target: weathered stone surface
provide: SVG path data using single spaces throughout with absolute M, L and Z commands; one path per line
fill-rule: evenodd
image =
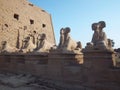
M 81 42 L 79 42 L 81 41 L 77 42 L 71 38 L 70 33 L 71 29 L 68 27 L 64 28 L 61 28 L 60 33 L 60 41 L 57 49 L 60 49 L 62 51 L 60 52 L 66 53 L 70 53 L 71 52 L 76 53 L 74 52 L 80 53 L 80 52 L 82 48 Z
M 81 79 L 82 73 L 80 76 L 80 74 L 82 71 L 83 58 L 83 54 L 81 53 L 77 54 L 79 53 L 75 54 L 77 53 L 67 53 L 59 52 L 59 50 L 53 50 L 55 51 L 51 51 L 48 57 L 48 78 L 51 78 L 52 80 L 53 76 L 55 80 L 59 80 L 65 82 L 70 82 L 68 83 L 72 82 L 70 83 L 74 82 L 74 84 L 78 82 L 81 82 L 80 77 Z
M 112 60 L 114 57 L 114 52 L 106 51 L 102 50 L 95 51 L 97 50 L 86 51 L 82 52 L 84 53 L 84 57 L 82 53 L 63 53 L 58 51 L 60 50 L 53 50 L 48 54 L 50 55 L 45 56 L 43 55 L 30 53 L 28 54 L 11 54 L 1 54 L 0 57 L 0 70 L 3 71 L 7 71 L 17 73 L 22 73 L 31 74 L 39 76 L 43 78 L 47 78 L 52 80 L 56 80 L 54 82 L 58 81 L 62 83 L 62 84 L 66 83 L 65 84 L 73 85 L 67 90 L 72 90 L 76 88 L 80 88 L 89 90 L 96 90 L 96 88 L 102 90 L 106 90 L 104 89 L 110 90 L 114 89 L 119 90 L 120 87 L 116 85 L 120 83 L 120 79 L 119 75 L 120 73 L 120 69 L 113 68 L 113 64 Z M 34 86 L 39 86 L 39 84 L 31 84 Z M 46 83 L 50 81 L 45 81 L 44 83 L 48 85 L 49 83 Z M 109 85 L 115 85 L 115 87 L 113 86 L 109 87 Z M 106 85 L 105 87 L 103 84 L 103 83 Z M 50 86 L 53 86 L 53 83 L 52 85 L 50 84 Z M 45 88 L 48 88 L 46 87 L 42 86 Z M 21 85 L 21 82 L 20 84 L 17 85 Z M 84 63 L 83 61 L 84 59 Z
M 25 76 L 17 75 L 19 76 L 14 76 L 4 77 L 3 79 L 3 76 L 0 80 L 0 82 L 4 84 L 9 85 L 12 87 L 18 87 L 26 85 L 28 83 L 34 82 L 35 80 L 35 78 L 30 76 Z
M 49 53 L 49 52 L 54 45 L 50 43 L 47 39 L 46 34 L 42 33 L 38 38 L 37 46 L 35 50 L 34 49 L 34 53 L 46 53 L 44 52 L 48 53 Z
M 21 48 L 20 52 L 27 53 L 33 52 L 36 47 L 36 46 L 32 41 L 30 36 L 26 36 L 28 37 L 24 38 L 22 47 Z
M 24 90 L 51 90 L 108 90 L 119 90 L 120 88 L 119 83 L 120 85 L 120 68 L 114 68 L 115 64 L 116 66 L 114 53 L 112 50 L 112 45 L 111 40 L 107 38 L 105 32 L 101 31 L 105 26 L 105 22 L 101 21 L 96 24 L 97 26 L 93 25 L 92 29 L 95 31 L 91 43 L 87 43 L 87 47 L 81 52 L 82 47 L 81 42 L 77 42 L 72 39 L 69 34 L 71 29 L 67 26 L 64 30 L 62 27 L 60 34 L 61 34 L 60 38 L 60 42 L 58 48 L 54 47 L 50 50 L 51 47 L 47 41 L 51 42 L 53 46 L 55 43 L 54 34 L 52 26 L 51 19 L 50 15 L 43 10 L 34 6 L 34 5 L 30 3 L 25 0 L 4 0 L 0 2 L 1 9 L 0 7 L 0 29 L 1 27 L 0 34 L 0 42 L 4 41 L 8 43 L 4 45 L 1 43 L 0 48 L 1 52 L 12 52 L 10 53 L 0 53 L 0 71 L 7 71 L 17 73 L 25 73 L 21 75 L 14 75 L 8 74 L 7 76 L 3 75 L 0 75 L 0 89 L 3 88 L 3 90 L 7 89 L 8 90 L 13 90 L 13 88 Z M 42 78 L 49 78 L 47 79 L 38 79 L 38 77 L 33 77 L 25 74 L 30 74 L 38 76 Z M 46 53 L 37 53 L 33 52 L 36 48 L 36 52 L 48 52 Z M 26 53 L 20 53 L 22 52 L 17 53 L 17 49 L 22 51 Z M 41 35 L 46 36 L 45 38 L 38 37 Z M 25 36 L 29 37 L 24 40 Z M 26 43 L 26 41 L 29 42 L 30 43 Z
M 21 48 L 22 46 L 22 41 L 24 38 L 25 37 L 29 35 L 27 34 L 32 34 L 34 31 L 37 34 L 45 33 L 48 41 L 49 41 L 53 44 L 55 44 L 55 40 L 54 33 L 53 29 L 52 22 L 50 14 L 49 14 L 44 10 L 35 6 L 26 0 L 1 0 L 0 3 L 0 35 L 0 43 L 3 41 L 7 41 L 8 44 L 12 47 Z M 2 48 L 1 45 L 2 44 L 0 44 L 0 48 Z
M 114 58 L 115 59 L 114 62 L 114 66 L 117 66 L 115 67 L 120 68 L 120 53 L 118 52 L 116 52 Z
M 0 89 L 3 90 L 74 90 L 72 89 L 77 90 L 85 90 L 83 89 L 92 90 L 90 89 L 85 88 L 87 87 L 79 86 L 72 86 L 68 84 L 67 84 L 57 81 L 46 79 L 40 77 L 36 77 L 29 74 L 20 74 L 6 73 L 2 74 L 4 73 L 0 74 Z
M 113 45 L 113 44 L 112 40 L 107 38 L 106 34 L 103 30 L 103 28 L 107 27 L 106 26 L 106 23 L 104 21 L 100 21 L 97 23 L 93 23 L 91 27 L 92 27 L 92 29 L 94 32 L 92 39 L 90 43 L 87 43 L 87 44 L 86 48 L 85 46 L 86 50 L 92 50 L 90 49 L 99 50 L 109 50 L 113 51 L 112 47 Z
M 85 67 L 84 72 L 85 74 L 84 75 L 86 76 L 88 84 L 92 85 L 93 83 L 93 85 L 98 82 L 103 82 L 101 81 L 106 82 L 108 82 L 110 79 L 113 80 L 113 77 L 111 76 L 107 76 L 108 74 L 110 75 L 110 72 L 112 74 L 111 70 L 115 70 L 113 69 L 114 65 L 113 63 L 114 61 L 114 57 L 113 57 L 115 53 L 108 50 L 109 51 L 100 50 L 102 51 L 98 50 L 99 51 L 95 50 L 91 50 L 93 51 L 83 51 L 84 53 L 84 64 L 83 66 Z M 119 70 L 118 73 L 120 73 Z

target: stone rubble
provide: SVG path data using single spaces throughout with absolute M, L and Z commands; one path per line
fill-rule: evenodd
M 0 90 L 85 90 L 85 88 L 81 86 L 77 87 L 78 86 L 72 86 L 61 83 L 57 81 L 54 81 L 45 79 L 35 76 L 28 74 L 22 74 L 6 73 L 1 73 L 0 76 Z M 89 90 L 91 90 L 90 88 Z

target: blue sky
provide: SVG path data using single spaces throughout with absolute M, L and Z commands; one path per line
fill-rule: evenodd
M 105 21 L 106 23 L 106 28 L 104 28 L 104 30 L 106 33 L 108 38 L 113 39 L 115 43 L 115 47 L 113 48 L 120 48 L 120 26 L 120 0 L 29 0 L 30 2 L 39 7 L 45 10 L 46 11 L 51 14 L 52 18 L 53 25 L 54 29 L 55 36 L 57 44 L 59 43 L 59 32 L 62 27 L 69 27 L 71 28 L 71 32 L 70 34 L 72 38 L 73 39 L 77 41 L 81 41 L 81 42 L 84 48 L 86 44 L 86 43 L 91 41 L 93 32 L 91 29 L 91 24 L 95 22 L 101 21 Z

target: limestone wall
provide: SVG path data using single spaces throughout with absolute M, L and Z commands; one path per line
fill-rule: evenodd
M 120 69 L 112 67 L 112 54 L 114 54 L 115 53 L 105 52 L 99 52 L 93 51 L 95 52 L 84 52 L 84 54 L 80 53 L 81 54 L 67 53 L 61 53 L 51 52 L 47 55 L 34 54 L 30 53 L 26 54 L 7 54 L 9 53 L 4 54 L 0 54 L 0 71 L 4 71 L 16 73 L 22 73 L 36 75 L 45 78 L 61 82 L 72 85 L 78 85 L 76 86 L 82 85 L 87 87 L 94 88 L 93 90 L 116 90 L 120 90 L 119 88 L 120 80 Z M 117 88 L 119 89 L 114 89 Z M 84 63 L 83 61 L 84 59 Z
M 28 34 L 34 31 L 36 31 L 38 33 L 45 33 L 47 37 L 48 40 L 53 44 L 55 44 L 55 40 L 53 28 L 50 14 L 49 14 L 44 10 L 35 6 L 29 2 L 25 0 L 0 0 L 0 44 L 2 40 L 3 41 L 8 41 L 8 43 L 12 46 L 16 47 L 16 45 L 19 44 L 17 47 L 21 47 L 21 42 L 24 37 Z
M 3 54 L 5 55 L 0 55 L 0 69 L 1 67 L 0 71 L 4 71 L 16 73 L 20 73 L 31 74 L 41 76 L 45 76 L 47 71 L 48 57 L 46 56 L 39 55 L 33 54 L 35 55 L 29 54 Z

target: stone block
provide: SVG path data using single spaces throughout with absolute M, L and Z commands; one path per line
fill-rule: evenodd
M 52 52 L 51 51 L 48 57 L 48 77 L 52 79 L 60 80 L 65 81 L 71 81 L 76 77 L 72 77 L 73 73 L 79 72 L 80 72 L 80 65 L 83 63 L 83 55 L 82 53 L 78 54 L 72 53 L 63 53 L 55 51 Z M 78 69 L 74 72 L 75 68 L 76 68 Z M 69 77 L 67 80 L 67 76 Z M 82 60 L 82 63 L 81 62 Z M 79 74 L 78 75 L 79 77 Z
M 91 50 L 89 51 L 83 51 L 84 55 L 84 65 L 83 63 L 84 69 L 84 74 L 87 79 L 87 80 L 86 82 L 91 85 L 93 85 L 98 82 L 100 81 L 104 81 L 108 80 L 107 74 L 108 76 L 110 69 L 112 69 L 114 65 L 113 64 L 114 57 L 113 56 L 114 52 L 103 50 Z

